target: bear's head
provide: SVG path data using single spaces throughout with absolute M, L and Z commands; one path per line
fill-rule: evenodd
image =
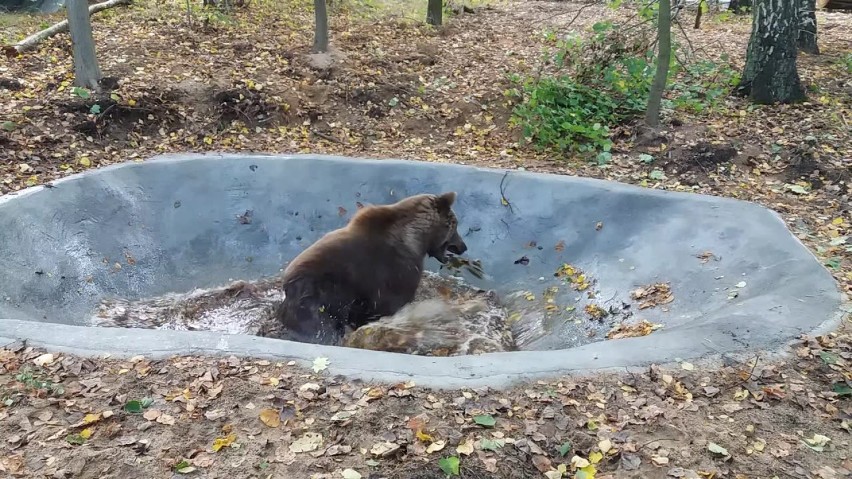
M 446 251 L 460 256 L 468 249 L 457 230 L 458 220 L 452 208 L 456 198 L 456 192 L 448 192 L 440 195 L 430 197 L 434 213 L 431 217 L 431 224 L 427 254 L 442 263 L 447 263 Z

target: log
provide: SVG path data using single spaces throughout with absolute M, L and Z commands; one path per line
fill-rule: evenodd
M 66 19 L 50 27 L 32 35 L 26 38 L 17 44 L 9 46 L 3 46 L 4 51 L 8 57 L 13 57 L 18 54 L 33 50 L 42 41 L 55 35 L 61 33 L 68 31 L 68 21 Z M 130 5 L 133 0 L 107 0 L 107 1 L 89 6 L 88 9 L 90 16 L 103 10 L 122 5 Z

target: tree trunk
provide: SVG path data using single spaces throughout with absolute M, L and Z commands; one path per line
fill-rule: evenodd
M 816 8 L 816 0 L 798 0 L 798 13 L 799 17 L 798 40 L 798 47 L 801 51 L 812 54 L 819 54 L 819 49 L 817 39 L 817 25 L 815 12 Z
M 700 29 L 701 21 L 705 8 L 709 8 L 707 6 L 706 0 L 699 0 L 698 7 L 694 23 L 694 29 Z
M 742 94 L 747 95 L 755 102 L 762 104 L 794 102 L 806 98 L 797 70 L 797 39 L 798 23 L 797 6 L 792 0 L 755 0 L 752 31 L 747 50 L 746 63 L 739 90 Z
M 752 0 L 730 0 L 728 9 L 736 14 L 744 14 L 750 12 L 753 4 Z
M 427 12 L 426 23 L 436 26 L 442 26 L 442 17 L 443 9 L 442 0 L 428 0 Z
M 670 0 L 659 0 L 658 29 L 658 50 L 656 72 L 653 82 L 650 88 L 648 101 L 645 119 L 645 123 L 650 127 L 657 127 L 660 123 L 660 113 L 662 96 L 666 86 L 671 56 L 671 7 Z
M 73 61 L 75 74 L 74 85 L 95 90 L 99 89 L 98 83 L 102 76 L 97 60 L 87 0 L 66 0 L 69 30 L 73 46 Z
M 328 50 L 329 37 L 328 18 L 325 0 L 314 0 L 315 10 L 315 41 L 313 49 L 315 53 L 322 53 Z

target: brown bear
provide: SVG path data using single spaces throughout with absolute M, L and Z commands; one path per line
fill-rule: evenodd
M 345 227 L 328 233 L 296 257 L 283 272 L 284 301 L 276 309 L 275 317 L 282 327 L 281 338 L 308 343 L 338 345 L 348 329 L 354 329 L 385 316 L 393 315 L 414 298 L 423 272 L 425 257 L 430 256 L 442 263 L 447 261 L 446 251 L 460 256 L 468 249 L 457 230 L 458 221 L 451 207 L 456 199 L 455 191 L 439 195 L 425 194 L 408 197 L 394 204 L 366 206 L 358 211 Z

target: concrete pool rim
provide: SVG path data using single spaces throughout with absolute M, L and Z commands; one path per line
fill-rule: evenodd
M 727 355 L 750 354 L 760 350 L 783 355 L 786 345 L 796 340 L 792 330 L 772 347 L 745 348 L 731 338 L 717 337 L 686 341 L 675 332 L 663 329 L 645 337 L 602 341 L 562 350 L 505 352 L 476 356 L 428 357 L 305 344 L 244 335 L 233 335 L 204 331 L 192 332 L 136 329 L 98 328 L 2 318 L 0 322 L 0 347 L 21 341 L 52 351 L 91 357 L 130 357 L 140 355 L 153 358 L 163 358 L 176 355 L 235 356 L 285 361 L 294 360 L 308 368 L 316 357 L 329 358 L 329 367 L 323 374 L 338 374 L 367 381 L 397 383 L 411 380 L 419 385 L 437 388 L 488 387 L 505 388 L 519 382 L 606 370 L 614 370 L 687 360 L 694 362 L 701 360 L 714 362 Z M 835 283 L 841 302 L 840 307 L 807 334 L 818 335 L 833 330 L 850 310 L 849 300 Z M 573 181 L 590 182 L 609 190 L 641 190 L 658 195 L 694 195 L 690 193 L 668 192 L 591 178 L 566 177 Z M 251 154 L 238 156 L 269 159 L 304 158 L 351 161 L 421 163 L 407 160 L 373 160 L 317 155 L 279 155 Z M 228 153 L 160 155 L 145 162 L 180 162 L 203 158 L 222 159 L 236 155 Z M 96 175 L 140 162 L 130 161 L 72 175 L 52 182 L 57 186 L 85 175 Z M 36 186 L 0 198 L 0 204 L 23 198 L 46 187 Z M 511 171 L 516 174 L 546 178 L 560 175 Z M 488 170 L 484 168 L 447 164 L 448 167 Z M 718 198 L 720 202 L 741 200 Z

